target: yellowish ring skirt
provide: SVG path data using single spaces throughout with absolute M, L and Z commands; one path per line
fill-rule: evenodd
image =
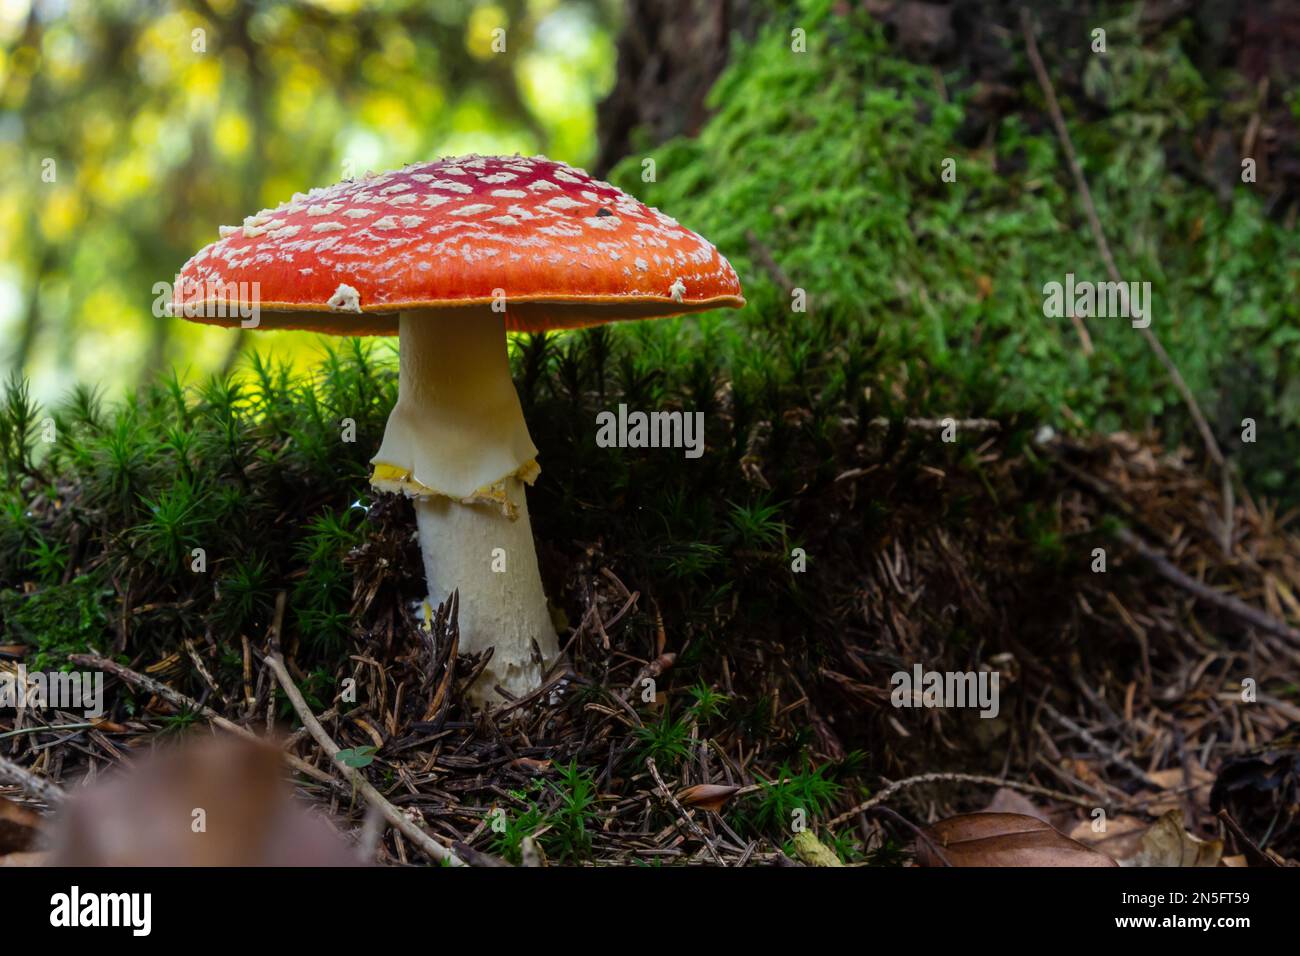
M 374 462 L 370 482 L 371 486 L 381 491 L 405 494 L 410 497 L 429 496 L 446 496 L 467 505 L 488 504 L 500 507 L 503 516 L 513 520 L 517 517 L 517 508 L 507 497 L 506 480 L 513 478 L 529 485 L 533 484 L 540 473 L 540 467 L 535 459 L 531 459 L 514 472 L 491 484 L 478 489 L 468 497 L 460 498 L 419 482 L 408 470 L 382 462 Z

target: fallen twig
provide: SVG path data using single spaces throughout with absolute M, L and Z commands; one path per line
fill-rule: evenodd
M 990 776 L 959 773 L 936 772 L 923 774 L 892 782 L 872 797 L 829 821 L 826 826 L 833 828 L 840 825 L 884 802 L 902 790 L 920 784 L 932 782 L 962 782 L 1009 788 L 1070 803 L 1085 808 L 1091 808 L 1096 805 L 1096 801 L 1026 783 Z
M 1300 646 L 1300 631 L 1264 611 L 1230 595 L 1225 594 L 1191 577 L 1179 569 L 1161 553 L 1128 528 L 1119 528 L 1116 532 L 1117 538 L 1150 563 L 1162 577 L 1200 599 L 1216 606 L 1267 632 L 1278 636 L 1296 646 Z M 1080 484 L 1115 508 L 1132 521 L 1137 517 L 1133 507 L 1104 482 L 1065 461 L 1058 455 L 1053 455 L 1056 464 Z
M 818 840 L 812 830 L 802 830 L 795 834 L 793 841 L 796 855 L 800 861 L 809 866 L 830 867 L 843 867 L 844 865 L 837 855 Z
M 1029 8 L 1021 7 L 1021 22 L 1028 55 L 1044 97 L 1052 121 L 1080 195 L 1092 234 L 1111 280 L 1124 286 L 1103 229 L 1085 176 L 1076 154 L 1050 78 L 1037 47 Z M 1199 405 L 1175 364 L 1149 326 L 1138 328 L 1168 375 L 1186 405 L 1201 436 L 1207 452 L 1216 465 L 1223 469 L 1227 464 Z M 1088 339 L 1084 352 L 1091 355 L 1091 344 Z M 1081 322 L 1075 328 L 1082 329 Z
M 1146 771 L 1122 755 L 1114 748 L 1097 739 L 1090 731 L 1061 713 L 1048 702 L 1043 701 L 1041 707 L 1055 720 L 1105 757 L 1109 762 L 1121 767 L 1143 782 L 1158 788 L 1162 787 Z
M 67 796 L 66 790 L 53 781 L 36 774 L 0 755 L 0 779 L 5 779 L 19 786 L 26 791 L 49 804 L 56 804 Z
M 1162 554 L 1126 528 L 1120 528 L 1115 532 L 1119 540 L 1136 552 L 1151 564 L 1162 577 L 1202 600 L 1215 605 L 1254 626 L 1281 637 L 1300 647 L 1300 632 L 1269 614 L 1231 595 L 1225 594 L 1191 577 L 1179 569 Z
M 1278 867 L 1277 862 L 1261 849 L 1246 833 L 1226 809 L 1221 809 L 1216 816 L 1222 821 L 1238 841 L 1243 853 L 1252 864 L 1259 867 Z
M 467 865 L 456 853 L 439 843 L 387 800 L 358 770 L 339 761 L 336 757 L 342 749 L 333 741 L 314 715 L 288 672 L 281 655 L 276 652 L 266 656 L 265 660 L 300 718 L 316 741 L 329 756 L 334 764 L 371 805 L 377 807 L 386 820 L 434 861 L 455 866 Z
M 129 684 L 147 691 L 182 709 L 187 709 L 204 717 L 217 727 L 250 740 L 263 741 L 261 737 L 242 726 L 233 722 L 184 694 L 153 678 L 134 671 L 108 658 L 95 654 L 71 654 L 68 658 L 74 663 L 108 672 Z M 350 791 L 328 773 L 285 751 L 284 759 L 292 768 L 322 783 L 334 787 L 345 795 Z
M 1001 423 L 996 420 L 983 418 L 929 418 L 907 417 L 902 420 L 903 427 L 910 431 L 942 431 L 950 425 L 961 431 L 985 432 L 1000 431 Z M 894 421 L 885 417 L 875 417 L 868 422 L 869 427 L 878 430 L 884 430 L 892 427 Z
M 919 842 L 925 843 L 933 854 L 947 867 L 953 866 L 951 859 L 944 850 L 925 829 L 921 828 L 887 806 L 879 805 L 863 812 L 889 817 L 911 831 Z
M 96 724 L 92 722 L 83 722 L 54 725 L 36 725 L 0 733 L 0 739 L 9 738 L 22 735 L 45 733 L 55 733 L 61 731 L 77 731 L 94 728 Z
M 678 801 L 664 782 L 658 771 L 653 758 L 647 757 L 646 764 L 661 794 L 673 807 L 677 813 L 699 840 L 703 842 L 713 858 L 720 866 L 726 866 L 726 863 L 700 826 Z

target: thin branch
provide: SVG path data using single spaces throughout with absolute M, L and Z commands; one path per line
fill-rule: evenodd
M 455 866 L 467 866 L 465 862 L 451 850 L 439 843 L 387 800 L 358 770 L 339 761 L 337 756 L 341 750 L 318 721 L 288 672 L 281 655 L 276 652 L 267 655 L 265 659 L 298 715 L 313 737 L 349 781 L 384 817 L 387 821 L 434 861 Z
M 746 231 L 746 237 L 752 254 L 763 267 L 778 288 L 787 293 L 793 289 L 793 283 L 788 276 L 776 261 L 768 247 L 763 244 L 754 231 L 751 229 Z
M 51 805 L 56 804 L 66 798 L 67 792 L 58 784 L 53 781 L 32 772 L 0 755 L 0 778 L 12 782 L 31 794 Z
M 1091 231 L 1111 280 L 1117 283 L 1123 283 L 1104 232 L 1083 171 L 1076 154 L 1049 76 L 1038 50 L 1029 9 L 1021 7 L 1021 21 L 1028 55 L 1045 99 L 1047 107 L 1081 198 Z M 1199 405 L 1178 369 L 1148 325 L 1139 329 L 1167 373 L 1188 409 L 1201 436 L 1207 452 L 1216 465 L 1223 469 L 1225 460 Z
M 1294 646 L 1283 648 L 1293 659 L 1296 654 L 1295 647 L 1300 647 L 1300 632 L 1274 616 L 1239 599 L 1221 592 L 1189 576 L 1176 567 L 1171 561 L 1129 529 L 1121 527 L 1117 532 L 1117 537 L 1153 565 L 1157 572 L 1168 581 L 1206 602 L 1218 606 L 1266 632 L 1277 635 Z M 1052 455 L 1054 462 L 1081 486 L 1114 508 L 1131 521 L 1137 521 L 1138 517 L 1133 507 L 1127 502 L 1106 482 L 1063 460 L 1060 455 Z
M 727 865 L 707 836 L 699 825 L 680 803 L 665 784 L 652 757 L 646 757 L 646 764 L 661 794 L 673 807 L 697 838 L 703 842 L 716 862 L 721 866 Z
M 217 727 L 249 740 L 262 742 L 262 738 L 182 693 L 155 679 L 132 670 L 108 658 L 95 654 L 73 654 L 68 657 L 74 663 L 105 671 L 130 684 L 166 700 L 174 706 L 199 714 Z M 322 783 L 330 786 L 347 796 L 351 792 L 328 773 L 292 754 L 283 752 L 284 759 L 293 769 Z
M 1091 222 L 1098 218 L 1087 189 L 1082 170 L 1068 135 L 1060 108 L 1049 76 L 1038 49 L 1028 9 L 1021 8 L 1021 17 L 1028 55 L 1046 101 L 1052 120 L 1063 146 L 1068 162 L 1077 182 L 1081 185 L 1085 199 L 1085 205 Z M 1094 350 L 1090 335 L 1082 319 L 1072 313 L 1070 317 L 1080 340 L 1084 356 L 1091 356 Z M 1094 235 L 1100 235 L 1100 222 L 1096 221 Z M 1108 248 L 1102 255 L 1109 256 Z
M 938 418 L 905 417 L 902 421 L 903 427 L 910 431 L 941 431 L 951 426 L 960 431 L 989 432 L 1001 430 L 1001 423 L 996 420 L 984 418 L 963 418 L 959 419 L 950 417 Z M 876 430 L 888 430 L 894 423 L 891 419 L 882 416 L 869 419 L 868 426 Z
M 939 859 L 946 868 L 954 865 L 942 847 L 923 829 L 887 806 L 880 805 L 863 812 L 889 817 L 912 831 L 917 840 L 926 844 L 937 859 Z
M 1087 744 L 1106 757 L 1109 762 L 1121 767 L 1143 782 L 1158 788 L 1162 786 L 1139 766 L 1119 753 L 1116 748 L 1110 746 L 1101 741 L 1085 728 L 1063 714 L 1045 700 L 1041 702 L 1042 709 L 1069 731 L 1079 737 Z
M 1231 595 L 1225 594 L 1191 577 L 1179 569 L 1162 554 L 1126 528 L 1120 528 L 1115 532 L 1118 539 L 1150 563 L 1161 576 L 1199 599 L 1229 612 L 1251 625 L 1281 637 L 1296 646 L 1300 646 L 1300 632 L 1269 614 Z
M 1278 867 L 1277 862 L 1261 849 L 1250 837 L 1226 809 L 1221 809 L 1217 816 L 1235 836 L 1245 856 L 1255 867 Z
M 959 773 L 936 772 L 918 775 L 893 782 L 869 799 L 829 821 L 826 825 L 831 828 L 839 826 L 884 802 L 902 790 L 920 784 L 934 782 L 962 782 L 1009 788 L 1069 803 L 1086 808 L 1096 807 L 1096 801 L 1022 782 L 990 776 Z

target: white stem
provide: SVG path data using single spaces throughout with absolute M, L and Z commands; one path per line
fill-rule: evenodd
M 503 702 L 493 689 L 499 685 L 515 698 L 538 689 L 546 669 L 558 656 L 558 644 L 540 579 L 523 484 L 516 478 L 507 479 L 507 494 L 517 510 L 514 520 L 503 516 L 499 507 L 489 503 L 465 504 L 440 496 L 418 496 L 414 502 L 430 605 L 443 600 L 455 589 L 459 589 L 460 652 L 477 653 L 495 647 L 491 660 L 469 693 L 475 705 Z
M 399 321 L 400 362 L 398 398 L 389 418 L 381 446 L 373 461 L 405 473 L 403 481 L 408 487 L 413 481 L 427 491 L 463 499 L 474 497 L 509 475 L 528 472 L 536 455 L 510 374 L 503 315 L 484 308 L 447 311 L 402 312 Z
M 503 316 L 486 310 L 401 313 L 399 393 L 375 462 L 374 486 L 387 490 L 401 490 L 413 497 L 430 604 L 435 606 L 459 589 L 460 652 L 477 653 L 495 647 L 491 661 L 470 692 L 473 704 L 500 703 L 497 685 L 517 697 L 537 689 L 547 667 L 558 657 L 558 643 L 541 583 L 528 514 L 524 483 L 536 476 L 535 452 L 510 375 Z

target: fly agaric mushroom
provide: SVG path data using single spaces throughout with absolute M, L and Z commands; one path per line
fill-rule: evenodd
M 736 272 L 712 245 L 674 220 L 578 169 L 543 158 L 469 156 L 417 164 L 297 195 L 290 202 L 250 217 L 193 256 L 178 276 L 171 312 L 199 322 L 233 326 L 255 305 L 263 329 L 302 329 L 345 335 L 400 335 L 399 393 L 371 474 L 373 487 L 413 497 L 430 604 L 459 589 L 460 651 L 496 650 L 470 697 L 483 705 L 497 685 L 514 697 L 536 690 L 559 651 L 537 566 L 524 489 L 540 471 L 509 371 L 507 331 L 547 331 L 744 305 Z

